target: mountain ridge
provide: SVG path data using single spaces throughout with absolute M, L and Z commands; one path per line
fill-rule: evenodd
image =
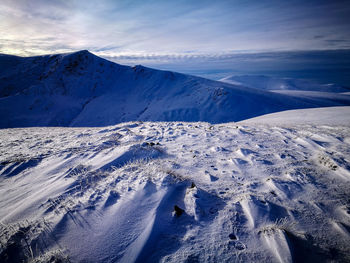
M 128 121 L 204 121 L 214 123 L 237 121 L 258 116 L 264 114 L 290 109 L 350 105 L 350 98 L 346 97 L 345 101 L 330 99 L 315 100 L 311 98 L 304 98 L 283 94 L 278 94 L 268 91 L 220 82 L 175 72 L 158 70 L 139 65 L 132 67 L 118 64 L 99 57 L 86 50 L 70 53 L 30 57 L 0 56 L 0 128 L 40 126 L 106 126 Z

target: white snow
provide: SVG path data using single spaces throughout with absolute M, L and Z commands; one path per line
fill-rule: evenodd
M 347 88 L 334 85 L 321 85 L 305 81 L 246 76 L 230 80 L 234 85 L 171 72 L 155 70 L 140 66 L 130 67 L 119 65 L 97 57 L 86 51 L 76 53 L 28 58 L 0 55 L 0 128 L 0 182 L 0 262 L 314 262 L 350 262 L 350 96 Z M 39 126 L 76 126 L 72 127 L 43 127 Z
M 237 122 L 242 125 L 247 124 L 257 124 L 280 125 L 287 125 L 291 126 L 303 124 L 316 125 L 343 126 L 350 126 L 350 107 L 329 107 L 325 108 L 318 108 L 310 109 L 294 110 L 284 111 L 265 115 Z
M 202 122 L 191 123 L 175 122 L 130 122 L 102 128 L 31 128 L 3 129 L 0 133 L 0 175 L 1 260 L 7 263 L 5 256 L 19 259 L 32 258 L 40 262 L 47 262 L 49 258 L 65 260 L 68 256 L 71 262 L 247 262 L 282 262 L 349 261 L 350 223 L 350 158 L 350 128 L 345 126 L 305 124 L 290 126 L 273 126 L 229 123 L 213 125 Z M 347 108 L 331 108 L 332 115 L 336 116 L 335 111 L 347 121 Z M 317 110 L 323 116 L 325 109 L 294 112 L 298 115 L 311 111 L 313 120 L 317 119 Z M 177 216 L 173 209 L 175 205 L 184 210 L 183 214 Z M 292 112 L 280 113 L 280 121 L 286 113 L 292 118 Z

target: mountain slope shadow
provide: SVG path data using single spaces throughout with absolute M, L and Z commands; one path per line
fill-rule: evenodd
M 303 238 L 294 234 L 289 231 L 284 231 L 291 245 L 292 256 L 293 262 L 318 262 L 339 261 L 343 261 L 342 257 L 336 248 L 332 248 L 328 251 L 319 247 L 315 245 L 311 236 L 307 235 Z

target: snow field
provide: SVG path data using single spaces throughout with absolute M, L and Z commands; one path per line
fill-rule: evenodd
M 350 164 L 349 127 L 304 125 L 288 126 L 242 125 L 233 123 L 217 125 L 207 123 L 157 122 L 132 122 L 101 128 L 33 128 L 0 130 L 1 161 L 0 174 L 1 261 L 8 262 L 14 259 L 44 262 L 49 258 L 82 262 L 175 262 L 198 261 L 217 262 L 250 261 L 289 262 L 296 261 L 348 261 L 350 253 L 348 245 L 350 238 Z M 175 204 L 185 212 L 177 216 L 174 211 Z
M 292 127 L 295 125 L 316 125 L 320 126 L 324 125 L 331 126 L 350 126 L 350 107 L 328 107 L 326 108 L 304 109 L 295 110 L 291 110 L 268 114 L 249 119 L 244 120 L 238 123 L 242 125 L 246 124 L 250 125 L 255 124 L 262 124 L 270 126 L 283 125 Z

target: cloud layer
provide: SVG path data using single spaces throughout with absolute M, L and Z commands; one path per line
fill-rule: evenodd
M 345 1 L 299 0 L 281 1 L 246 1 L 242 0 L 202 1 L 184 0 L 172 1 L 152 0 L 146 1 L 108 0 L 92 1 L 74 0 L 70 1 L 58 0 L 49 1 L 41 0 L 1 0 L 0 5 L 0 52 L 21 55 L 30 55 L 73 51 L 83 49 L 87 49 L 99 55 L 126 60 L 153 60 L 158 61 L 195 59 L 199 58 L 214 59 L 224 59 L 234 53 L 262 52 L 294 50 L 329 49 L 350 49 L 349 19 L 350 5 Z

